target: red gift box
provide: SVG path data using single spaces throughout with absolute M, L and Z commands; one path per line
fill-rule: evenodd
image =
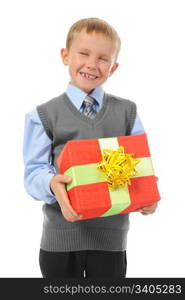
M 82 214 L 81 220 L 84 219 L 99 217 L 104 217 L 116 214 L 121 214 L 131 212 L 143 207 L 152 205 L 156 202 L 160 200 L 160 197 L 156 181 L 157 181 L 157 177 L 155 176 L 151 159 L 149 147 L 146 134 L 139 134 L 141 135 L 125 136 L 121 136 L 112 138 L 75 140 L 68 141 L 58 157 L 57 162 L 58 167 L 61 174 L 64 174 L 72 177 L 72 182 L 66 185 L 68 196 L 72 206 L 77 213 Z M 123 146 L 126 153 L 130 153 L 134 154 L 134 157 L 140 160 L 136 168 L 138 175 L 130 179 L 131 184 L 124 187 L 120 187 L 115 189 L 111 189 L 104 175 L 97 169 L 97 165 L 102 159 L 103 148 L 112 149 L 116 150 L 119 146 Z

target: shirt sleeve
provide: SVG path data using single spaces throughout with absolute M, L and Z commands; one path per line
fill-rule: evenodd
M 41 200 L 49 204 L 55 203 L 56 199 L 54 195 L 50 189 L 50 182 L 52 178 L 56 173 L 56 171 L 53 165 L 51 165 L 51 152 L 52 142 L 46 133 L 40 119 L 36 109 L 26 114 L 25 119 L 24 135 L 23 146 L 24 170 L 24 186 L 28 194 L 36 200 Z
M 132 130 L 130 135 L 134 135 L 141 134 L 145 133 L 145 131 L 141 121 L 137 113 L 135 120 Z

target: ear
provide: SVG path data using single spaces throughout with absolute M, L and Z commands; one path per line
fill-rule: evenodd
M 115 72 L 119 65 L 118 63 L 114 63 L 110 71 L 109 77 Z
M 62 48 L 61 50 L 61 54 L 62 60 L 64 64 L 64 65 L 68 65 L 68 52 L 67 48 Z

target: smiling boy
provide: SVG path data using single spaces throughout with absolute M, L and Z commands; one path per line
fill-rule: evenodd
M 129 228 L 129 214 L 123 214 L 102 218 L 98 218 L 76 221 L 81 218 L 71 206 L 65 188 L 65 184 L 70 182 L 72 178 L 59 174 L 56 161 L 58 156 L 68 140 L 77 139 L 89 139 L 138 134 L 145 132 L 136 111 L 136 103 L 104 92 L 102 85 L 115 71 L 118 67 L 117 59 L 121 43 L 119 36 L 113 27 L 103 20 L 96 18 L 81 19 L 72 26 L 67 36 L 66 47 L 61 49 L 61 54 L 64 65 L 68 66 L 70 80 L 66 92 L 42 104 L 26 115 L 24 140 L 25 186 L 26 190 L 34 199 L 44 201 L 43 209 L 44 217 L 43 230 L 40 249 L 40 266 L 43 277 L 61 278 L 72 277 L 125 277 L 127 264 L 126 258 L 127 235 Z M 155 211 L 156 205 L 140 209 L 141 214 L 149 214 Z
M 89 93 L 95 88 L 102 85 L 114 72 L 117 68 L 118 64 L 116 60 L 119 49 L 118 42 L 110 40 L 106 36 L 101 33 L 92 32 L 91 34 L 87 33 L 85 29 L 82 29 L 80 32 L 75 34 L 71 43 L 66 48 L 61 50 L 61 54 L 65 65 L 68 65 L 71 80 L 71 84 L 79 88 L 87 93 Z

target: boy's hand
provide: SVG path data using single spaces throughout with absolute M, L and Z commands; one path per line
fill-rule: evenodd
M 136 211 L 143 213 L 141 214 L 146 215 L 154 213 L 157 207 L 157 202 L 151 206 L 144 207 L 140 209 L 139 209 Z
M 70 176 L 66 176 L 61 174 L 56 174 L 58 175 L 54 175 L 50 183 L 50 188 L 55 195 L 56 199 L 60 206 L 62 213 L 64 217 L 67 221 L 73 222 L 81 218 L 82 216 L 77 214 L 74 210 L 70 204 L 70 202 L 66 191 L 65 184 L 65 183 L 69 183 L 73 180 L 72 179 Z

